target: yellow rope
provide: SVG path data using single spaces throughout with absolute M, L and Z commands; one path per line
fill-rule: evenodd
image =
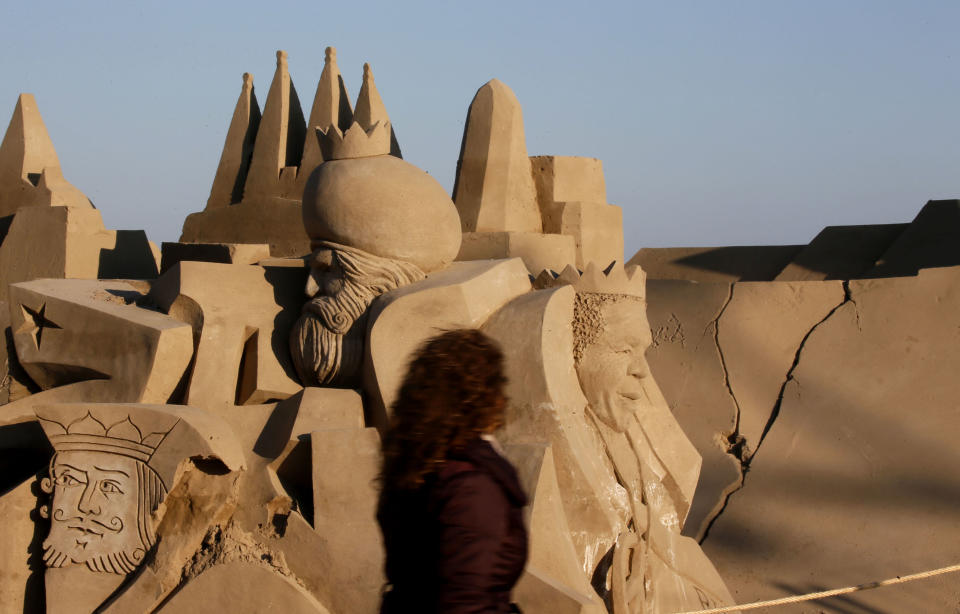
M 819 599 L 850 593 L 858 591 L 892 585 L 910 581 L 922 579 L 942 574 L 960 571 L 960 564 L 950 566 L 909 575 L 842 588 L 764 601 L 747 604 L 684 612 L 677 614 L 716 614 L 761 608 Z

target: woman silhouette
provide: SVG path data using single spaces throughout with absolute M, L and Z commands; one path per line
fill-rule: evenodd
M 415 612 L 470 613 L 519 612 L 509 597 L 522 571 L 527 557 L 527 536 L 521 512 L 527 502 L 513 467 L 497 450 L 491 433 L 502 424 L 505 404 L 502 354 L 494 342 L 477 330 L 454 330 L 428 340 L 414 355 L 394 406 L 385 439 L 378 518 L 385 542 L 387 586 L 380 609 L 383 614 Z

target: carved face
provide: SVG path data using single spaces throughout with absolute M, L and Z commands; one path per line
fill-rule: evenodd
M 603 326 L 601 333 L 584 351 L 578 367 L 578 376 L 585 395 L 596 416 L 610 427 L 620 432 L 626 431 L 629 418 L 649 401 L 645 391 L 645 381 L 650 375 L 645 353 L 652 340 L 644 304 L 633 300 L 625 300 L 617 302 L 609 302 L 601 306 Z
M 307 283 L 306 294 L 311 297 L 318 295 L 334 296 L 342 290 L 343 284 L 344 272 L 333 250 L 329 248 L 321 248 L 314 251 L 312 255 L 310 270 L 310 276 Z
M 386 259 L 348 248 L 336 249 L 322 247 L 314 251 L 311 262 L 311 272 L 305 292 L 313 298 L 304 305 L 302 316 L 291 330 L 290 343 L 294 366 L 303 383 L 310 386 L 355 385 L 362 363 L 366 330 L 366 312 L 372 301 L 385 292 L 423 278 L 423 273 L 416 266 L 403 261 Z
M 49 536 L 44 543 L 45 557 L 48 567 L 58 567 L 72 563 L 83 563 L 94 569 L 116 573 L 127 573 L 142 559 L 150 545 L 144 543 L 138 523 L 141 514 L 140 479 L 138 475 L 138 461 L 125 456 L 97 451 L 62 451 L 57 454 L 52 469 L 53 495 L 50 518 L 51 523 Z

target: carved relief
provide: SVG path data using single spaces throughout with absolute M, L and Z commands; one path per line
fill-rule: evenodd
M 47 512 L 50 520 L 50 532 L 43 544 L 45 564 L 49 567 L 60 567 L 82 563 L 94 571 L 118 574 L 129 574 L 139 565 L 156 540 L 151 517 L 167 492 L 167 487 L 149 463 L 156 451 L 179 419 L 171 416 L 166 423 L 146 422 L 135 424 L 129 415 L 115 423 L 104 423 L 89 412 L 70 423 L 60 418 L 39 416 L 41 424 L 55 451 L 50 467 L 50 476 L 42 481 L 42 489 L 53 496 Z
M 50 520 L 50 531 L 43 543 L 43 560 L 48 568 L 83 566 L 94 572 L 124 575 L 133 572 L 142 562 L 156 542 L 154 514 L 172 486 L 181 462 L 192 457 L 219 458 L 230 470 L 242 467 L 242 455 L 228 427 L 218 419 L 201 410 L 183 406 L 63 403 L 43 406 L 36 409 L 37 420 L 55 451 L 49 466 L 49 476 L 41 481 L 41 489 L 52 496 L 39 512 Z
M 291 350 L 295 367 L 303 383 L 308 386 L 350 385 L 355 382 L 361 367 L 366 329 L 366 312 L 371 302 L 385 292 L 421 279 L 425 276 L 420 268 L 408 262 L 378 257 L 360 250 L 328 242 L 322 242 L 321 246 L 312 253 L 311 271 L 306 290 L 311 299 L 304 305 L 303 313 L 291 331 Z
M 612 547 L 590 566 L 594 588 L 612 612 L 685 610 L 700 603 L 705 594 L 719 604 L 731 601 L 718 575 L 695 542 L 679 535 L 688 505 L 680 477 L 688 465 L 700 463 L 685 454 L 691 445 L 664 407 L 662 396 L 644 357 L 653 340 L 646 314 L 645 275 L 638 266 L 629 271 L 614 265 L 603 271 L 591 264 L 582 274 L 569 267 L 559 275 L 546 272 L 539 276 L 534 285 L 541 288 L 570 284 L 576 291 L 573 313 L 573 357 L 578 379 L 586 404 L 581 420 L 600 457 L 613 486 L 608 499 L 618 520 L 613 528 Z
M 423 279 L 426 274 L 445 268 L 458 254 L 461 240 L 460 223 L 456 208 L 445 189 L 426 172 L 400 159 L 390 119 L 374 83 L 369 65 L 364 65 L 364 79 L 351 122 L 329 117 L 316 130 L 317 142 L 325 162 L 312 171 L 304 187 L 302 206 L 304 228 L 311 241 L 312 252 L 306 294 L 310 299 L 291 333 L 290 345 L 296 369 L 305 386 L 358 386 L 366 331 L 366 310 L 375 298 L 388 291 Z

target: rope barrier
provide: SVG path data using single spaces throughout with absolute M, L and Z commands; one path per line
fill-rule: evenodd
M 805 594 L 765 601 L 755 602 L 747 604 L 684 612 L 676 614 L 717 614 L 775 606 L 820 599 L 875 588 L 903 583 L 909 581 L 922 579 L 938 575 L 960 571 L 960 564 L 950 566 L 909 575 L 847 587 Z

